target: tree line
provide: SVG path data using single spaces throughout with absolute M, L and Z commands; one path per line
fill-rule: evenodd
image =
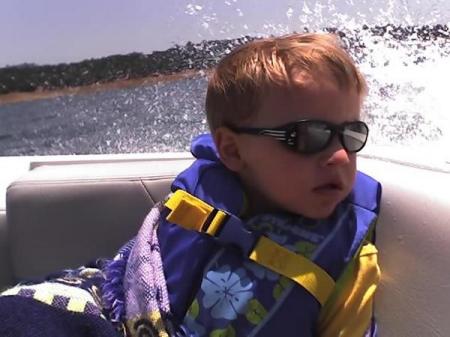
M 0 68 L 0 95 L 12 92 L 31 92 L 37 90 L 51 90 L 61 88 L 104 83 L 120 79 L 133 79 L 164 74 L 170 74 L 190 69 L 197 70 L 209 68 L 215 65 L 222 56 L 229 50 L 249 39 L 249 37 L 243 37 L 238 39 L 205 41 L 196 44 L 189 42 L 183 46 L 177 45 L 165 51 L 156 51 L 150 54 L 132 53 L 125 55 L 113 55 L 97 59 L 91 59 L 74 63 L 51 65 L 24 64 Z
M 236 39 L 203 41 L 196 44 L 189 42 L 183 46 L 177 45 L 165 51 L 156 51 L 150 54 L 134 53 L 123 55 L 114 55 L 96 59 L 90 59 L 75 63 L 48 65 L 25 64 L 0 68 L 0 95 L 12 92 L 31 92 L 37 90 L 51 90 L 61 88 L 104 83 L 120 79 L 133 79 L 164 74 L 170 74 L 190 69 L 197 70 L 213 67 L 223 55 L 229 52 L 236 46 L 255 38 L 246 36 Z M 367 31 L 374 36 L 386 36 L 395 40 L 417 39 L 422 41 L 437 40 L 447 44 L 450 39 L 449 26 L 440 24 L 416 26 L 406 26 L 387 24 L 379 26 L 372 26 L 362 25 L 361 29 L 350 31 L 345 31 L 334 28 L 328 28 L 324 30 L 338 34 L 344 42 L 347 48 L 352 50 L 356 56 L 363 58 L 365 45 L 361 39 L 361 31 Z M 305 27 L 304 32 L 309 31 Z

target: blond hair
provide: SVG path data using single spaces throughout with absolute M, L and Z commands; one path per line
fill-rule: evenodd
M 361 96 L 365 95 L 367 90 L 366 83 L 362 75 L 356 67 L 352 59 L 340 45 L 336 37 L 330 34 L 309 33 L 305 34 L 292 34 L 280 37 L 255 40 L 237 48 L 221 60 L 209 80 L 206 101 L 207 120 L 211 131 L 225 125 L 235 125 L 241 121 L 248 120 L 258 111 L 263 97 L 270 88 L 278 87 L 285 88 L 304 85 L 306 80 L 323 80 L 314 78 L 320 75 L 327 75 L 335 80 L 339 88 L 356 91 Z

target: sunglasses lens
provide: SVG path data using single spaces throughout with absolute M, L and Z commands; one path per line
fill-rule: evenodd
M 297 124 L 297 150 L 302 153 L 311 153 L 318 152 L 325 148 L 329 142 L 332 132 L 328 127 L 326 123 L 324 123 L 313 121 L 306 121 L 301 123 Z
M 353 123 L 346 124 L 342 133 L 342 138 L 343 144 L 345 148 L 348 152 L 357 152 L 361 150 L 364 146 L 367 140 L 368 136 L 368 128 L 366 124 L 362 122 L 353 122 Z

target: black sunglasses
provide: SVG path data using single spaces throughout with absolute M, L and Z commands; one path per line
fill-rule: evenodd
M 346 122 L 339 125 L 324 121 L 316 120 L 298 120 L 300 121 L 290 123 L 274 128 L 229 127 L 233 132 L 257 135 L 270 136 L 284 143 L 295 151 L 304 154 L 313 154 L 321 151 L 331 144 L 333 137 L 337 134 L 344 149 L 349 153 L 355 153 L 361 150 L 365 146 L 368 136 L 369 130 L 367 125 L 361 121 Z

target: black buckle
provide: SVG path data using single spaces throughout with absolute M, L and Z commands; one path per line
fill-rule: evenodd
M 228 245 L 232 245 L 238 247 L 245 256 L 249 256 L 252 251 L 258 240 L 260 235 L 253 232 L 247 230 L 243 221 L 236 216 L 230 213 L 226 213 L 227 217 L 223 222 L 217 233 L 216 233 L 215 237 L 220 243 Z

